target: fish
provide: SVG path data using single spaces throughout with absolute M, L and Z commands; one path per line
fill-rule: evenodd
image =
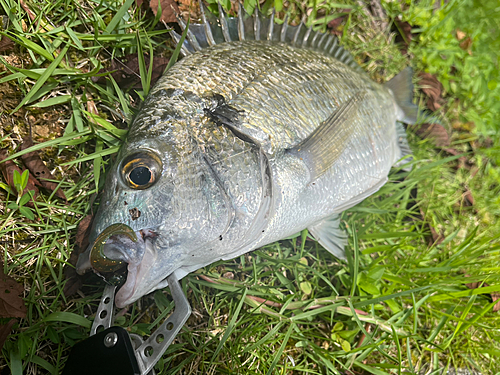
M 77 271 L 83 273 L 92 270 L 110 282 L 120 285 L 114 301 L 118 307 L 124 307 L 150 292 L 168 286 L 167 277 L 172 274 L 178 279 L 216 261 L 230 259 L 307 229 L 324 248 L 340 259 L 344 259 L 347 236 L 340 226 L 340 215 L 380 189 L 387 181 L 392 165 L 408 167 L 411 155 L 403 123 L 415 123 L 419 108 L 412 103 L 412 68 L 407 68 L 383 85 L 374 82 L 339 43 L 335 36 L 313 31 L 302 23 L 296 26 L 274 24 L 274 14 L 265 18 L 257 9 L 251 17 L 240 4 L 237 17 L 228 17 L 219 4 L 219 17 L 212 14 L 200 3 L 202 24 L 187 25 L 179 20 L 185 39 L 173 30 L 170 35 L 180 44 L 183 57 L 162 76 L 152 89 L 132 123 L 114 164 L 108 172 L 103 193 L 90 235 L 88 249 L 78 258 Z

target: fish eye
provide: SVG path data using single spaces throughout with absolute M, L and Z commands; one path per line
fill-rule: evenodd
M 133 189 L 141 190 L 150 187 L 156 182 L 160 175 L 161 171 L 161 161 L 156 155 L 148 151 L 140 151 L 126 157 L 123 161 L 120 168 L 123 179 L 126 185 Z

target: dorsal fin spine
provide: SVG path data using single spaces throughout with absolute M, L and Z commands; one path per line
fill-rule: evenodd
M 317 48 L 323 50 L 323 48 L 321 47 L 326 38 L 327 38 L 328 34 L 326 33 L 324 33 L 318 42 Z
M 186 37 L 191 45 L 195 51 L 199 51 L 202 49 L 201 48 L 196 38 L 192 32 L 188 29 L 186 36 Z M 184 32 L 186 28 L 186 24 L 182 19 L 180 16 L 176 15 L 177 20 L 183 32 Z
M 323 51 L 326 52 L 328 51 L 328 48 L 331 42 L 335 39 L 336 39 L 333 35 L 329 35 L 327 39 L 326 43 L 323 48 Z M 326 33 L 325 35 L 327 35 Z
M 317 47 L 316 45 L 316 41 L 318 37 L 321 33 L 318 31 L 316 31 L 311 41 L 310 45 L 312 48 L 316 48 Z
M 328 54 L 332 55 L 333 52 L 337 46 L 338 42 L 338 39 L 336 38 L 334 38 L 334 40 L 333 44 L 328 53 Z
M 245 40 L 245 35 L 243 19 L 244 13 L 244 9 L 242 5 L 243 4 L 239 4 L 238 11 L 238 33 L 239 39 L 240 41 Z
M 280 36 L 280 40 L 281 42 L 285 42 L 286 41 L 286 37 L 288 26 L 288 14 L 286 14 L 284 20 L 283 24 L 282 25 Z
M 312 27 L 309 27 L 307 30 L 302 42 L 302 47 L 306 47 L 307 46 L 307 42 L 310 35 L 312 31 Z
M 275 27 L 275 8 L 269 18 L 262 17 L 259 9 L 255 8 L 252 18 L 246 13 L 242 3 L 238 3 L 237 17 L 228 17 L 219 0 L 217 0 L 219 15 L 218 17 L 209 12 L 201 0 L 199 1 L 202 24 L 198 25 L 194 24 L 190 25 L 186 35 L 186 39 L 181 49 L 181 53 L 185 56 L 208 47 L 221 43 L 234 41 L 255 40 L 280 41 L 296 47 L 301 47 L 315 50 L 338 60 L 358 71 L 363 72 L 350 53 L 339 45 L 338 40 L 334 35 L 313 31 L 311 27 L 304 29 L 305 23 L 305 15 L 298 26 L 288 26 L 288 15 L 286 15 L 283 24 Z M 180 35 L 172 30 L 171 36 L 177 43 L 180 39 Z M 186 27 L 183 19 L 178 19 L 179 24 L 184 31 Z
M 254 15 L 254 28 L 255 40 L 260 40 L 260 33 L 261 25 L 258 8 L 255 8 Z
M 293 39 L 292 44 L 293 46 L 297 46 L 296 45 L 300 31 L 301 31 L 301 27 L 304 25 L 304 21 L 302 19 L 300 23 L 297 27 L 296 32 Z
M 212 46 L 217 44 L 216 43 L 214 39 L 211 28 L 206 18 L 205 11 L 205 7 L 202 1 L 203 0 L 199 0 L 200 10 L 201 16 L 208 45 Z
M 230 42 L 232 41 L 230 36 L 228 27 L 227 22 L 226 15 L 222 7 L 220 2 L 218 2 L 219 20 L 222 30 L 223 35 L 226 42 Z
M 273 10 L 269 20 L 269 26 L 267 36 L 267 40 L 270 41 L 273 39 L 274 23 L 275 11 L 274 7 Z
M 184 57 L 189 55 L 193 53 L 195 51 L 190 51 L 187 47 L 189 44 L 185 41 L 181 47 L 181 53 Z M 169 32 L 169 33 L 173 39 L 176 43 L 177 44 L 180 42 L 181 36 L 173 30 Z

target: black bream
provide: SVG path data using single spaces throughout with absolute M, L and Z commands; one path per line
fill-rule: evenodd
M 115 165 L 110 171 L 90 239 L 91 247 L 79 258 L 78 271 L 83 272 L 90 268 L 107 277 L 119 275 L 126 265 L 127 279 L 116 295 L 117 306 L 124 306 L 152 291 L 166 286 L 166 277 L 174 272 L 178 278 L 220 259 L 229 259 L 308 228 L 317 240 L 337 257 L 342 257 L 346 236 L 339 228 L 339 214 L 375 192 L 386 182 L 390 168 L 409 151 L 401 121 L 412 122 L 417 108 L 411 104 L 411 70 L 407 69 L 383 86 L 372 81 L 337 42 L 335 37 L 313 32 L 302 25 L 296 27 L 275 25 L 272 18 L 248 17 L 240 10 L 238 18 L 226 18 L 220 8 L 221 19 L 211 18 L 200 25 L 191 25 L 183 51 L 186 57 L 172 67 L 156 84 L 133 123 Z

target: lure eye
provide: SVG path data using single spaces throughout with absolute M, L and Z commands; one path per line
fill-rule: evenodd
M 122 162 L 121 171 L 123 179 L 126 185 L 133 189 L 140 190 L 146 189 L 154 184 L 160 176 L 161 170 L 161 160 L 154 154 L 147 151 L 141 151 L 126 157 Z

